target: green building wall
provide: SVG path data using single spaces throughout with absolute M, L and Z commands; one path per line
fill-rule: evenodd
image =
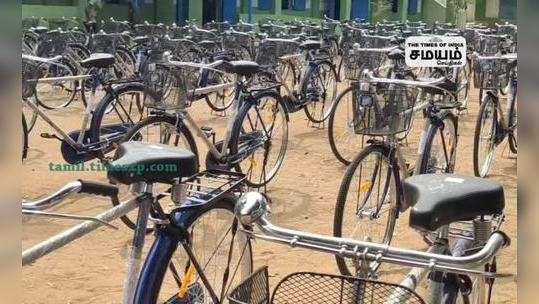
M 408 15 L 408 0 L 399 0 L 399 9 L 397 13 L 393 13 L 389 8 L 387 0 L 370 0 L 370 22 L 378 22 L 382 20 L 423 20 L 429 23 L 437 21 L 453 22 L 455 18 L 453 11 L 454 0 L 446 0 L 446 6 L 441 5 L 438 0 L 422 0 L 421 14 Z M 84 10 L 87 0 L 66 1 L 75 5 L 51 5 L 27 4 L 23 5 L 21 14 L 23 19 L 34 17 L 42 17 L 46 19 L 58 19 L 64 17 L 76 17 L 82 20 L 85 16 Z M 323 11 L 318 8 L 327 0 L 311 0 L 311 8 L 304 11 L 282 10 L 281 6 L 282 0 L 273 0 L 273 8 L 269 11 L 253 10 L 253 18 L 255 22 L 266 17 L 282 19 L 307 18 L 322 18 Z M 174 0 L 154 0 L 154 4 L 147 4 L 143 7 L 141 19 L 151 22 L 160 22 L 168 24 L 175 21 L 176 11 Z M 120 20 L 128 20 L 128 9 L 126 5 L 105 4 L 98 17 L 100 19 L 107 19 L 111 17 Z M 496 22 L 498 18 L 485 18 L 486 2 L 492 0 L 467 0 L 475 6 L 475 20 L 490 22 Z M 201 23 L 203 14 L 203 0 L 189 0 L 189 19 L 193 19 Z M 350 18 L 352 0 L 340 0 L 340 10 L 341 20 L 346 20 Z M 238 15 L 244 21 L 248 21 L 248 0 L 241 0 Z M 514 1 L 515 11 L 517 0 L 500 0 L 505 2 L 505 8 Z

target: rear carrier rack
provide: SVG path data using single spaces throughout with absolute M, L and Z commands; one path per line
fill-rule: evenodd
M 173 201 L 185 201 L 181 199 L 177 200 L 174 199 L 174 195 L 182 195 L 178 193 L 174 193 L 176 189 L 185 189 L 184 191 L 180 191 L 180 193 L 184 193 L 186 199 L 195 204 L 195 205 L 211 203 L 220 200 L 226 193 L 237 192 L 242 192 L 245 179 L 245 175 L 241 173 L 217 170 L 208 170 L 199 173 L 196 175 L 179 184 L 180 188 L 174 187 L 173 188 Z

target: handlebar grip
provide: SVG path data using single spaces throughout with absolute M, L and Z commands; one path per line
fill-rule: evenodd
M 117 196 L 119 191 L 117 187 L 112 185 L 102 183 L 87 181 L 79 180 L 81 187 L 80 193 L 92 194 L 97 195 L 109 197 L 115 197 Z

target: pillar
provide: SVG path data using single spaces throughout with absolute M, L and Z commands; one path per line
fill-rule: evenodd
M 351 6 L 351 4 L 352 0 L 337 0 L 335 1 L 340 1 L 340 20 L 350 20 Z
M 409 0 L 399 0 L 399 11 L 400 15 L 399 17 L 401 22 L 405 22 L 407 20 L 408 12 L 408 8 Z M 452 0 L 447 0 L 450 1 Z
M 189 19 L 192 20 L 196 20 L 199 25 L 202 25 L 203 11 L 203 1 L 201 0 L 189 0 Z
M 281 15 L 282 13 L 282 0 L 274 0 L 273 7 L 273 11 L 274 15 Z

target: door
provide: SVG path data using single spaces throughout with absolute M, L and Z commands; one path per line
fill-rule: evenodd
M 352 0 L 351 17 L 351 19 L 368 20 L 369 20 L 369 1 L 371 0 Z

